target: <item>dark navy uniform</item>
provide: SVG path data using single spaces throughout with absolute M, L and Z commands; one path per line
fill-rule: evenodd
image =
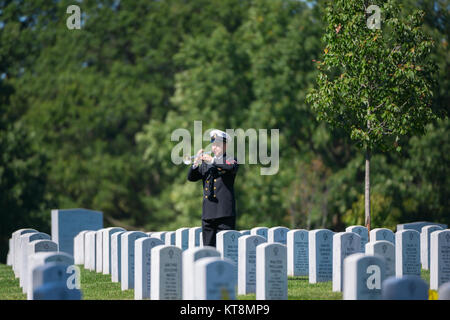
M 224 152 L 223 157 L 218 159 L 214 157 L 214 161 L 210 164 L 203 162 L 196 167 L 191 166 L 188 173 L 188 181 L 195 181 L 202 180 L 203 186 L 202 228 L 203 245 L 216 247 L 216 233 L 222 230 L 235 230 L 236 208 L 234 189 L 234 183 L 238 167 L 236 159 L 229 157 Z

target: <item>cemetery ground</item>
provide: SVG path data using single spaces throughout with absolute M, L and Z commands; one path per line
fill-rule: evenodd
M 105 275 L 84 269 L 80 264 L 81 276 L 81 289 L 85 300 L 134 300 L 134 290 L 129 290 L 121 291 L 120 284 L 111 282 L 111 275 Z M 288 300 L 342 300 L 342 292 L 332 292 L 332 281 L 314 284 L 310 284 L 307 276 L 299 277 L 288 277 Z M 26 300 L 26 294 L 22 294 L 22 290 L 19 286 L 19 279 L 15 278 L 11 267 L 4 264 L 0 264 L 0 300 Z M 247 295 L 238 295 L 237 300 L 255 300 L 255 294 L 249 294 Z M 428 270 L 421 270 L 421 277 L 429 284 L 429 278 L 430 274 Z

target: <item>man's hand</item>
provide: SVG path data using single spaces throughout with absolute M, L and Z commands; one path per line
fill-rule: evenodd
M 202 156 L 202 160 L 208 163 L 211 163 L 213 161 L 213 157 L 209 156 L 211 155 L 205 154 L 203 155 Z
M 204 151 L 205 150 L 201 149 L 197 152 L 195 159 L 194 157 L 194 161 L 193 165 L 196 166 L 197 166 L 201 163 L 202 159 L 202 155 L 201 155 Z

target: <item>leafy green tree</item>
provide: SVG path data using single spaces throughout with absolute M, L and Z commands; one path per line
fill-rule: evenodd
M 397 2 L 393 0 L 379 1 L 377 4 L 381 10 L 381 28 L 373 28 L 368 22 L 372 13 L 368 11 L 369 2 L 362 0 L 337 0 L 327 6 L 325 19 L 327 23 L 326 33 L 323 38 L 325 45 L 323 61 L 317 61 L 319 72 L 317 80 L 318 88 L 312 90 L 307 98 L 318 115 L 318 119 L 326 121 L 330 125 L 343 128 L 364 152 L 365 156 L 365 224 L 370 230 L 370 161 L 372 153 L 378 151 L 401 150 L 402 139 L 411 135 L 424 133 L 426 124 L 436 117 L 431 108 L 434 82 L 432 75 L 435 70 L 434 64 L 428 60 L 433 43 L 424 33 L 422 29 L 423 12 L 416 12 L 405 19 L 401 19 Z

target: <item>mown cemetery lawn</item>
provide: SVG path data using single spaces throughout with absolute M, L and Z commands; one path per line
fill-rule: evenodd
M 90 300 L 130 300 L 134 299 L 134 290 L 129 290 L 121 291 L 120 284 L 111 282 L 111 276 L 89 271 L 80 266 L 81 274 L 81 289 L 83 293 L 83 299 Z M 309 284 L 308 277 L 288 277 L 288 300 L 337 300 L 342 299 L 342 293 L 338 292 L 332 292 L 332 285 L 331 281 L 317 284 Z M 19 286 L 19 279 L 15 278 L 11 267 L 4 264 L 0 264 L 0 300 L 26 300 L 26 295 L 22 293 L 22 289 Z M 239 295 L 238 300 L 255 300 L 255 294 Z M 429 271 L 422 270 L 422 277 L 429 285 Z

